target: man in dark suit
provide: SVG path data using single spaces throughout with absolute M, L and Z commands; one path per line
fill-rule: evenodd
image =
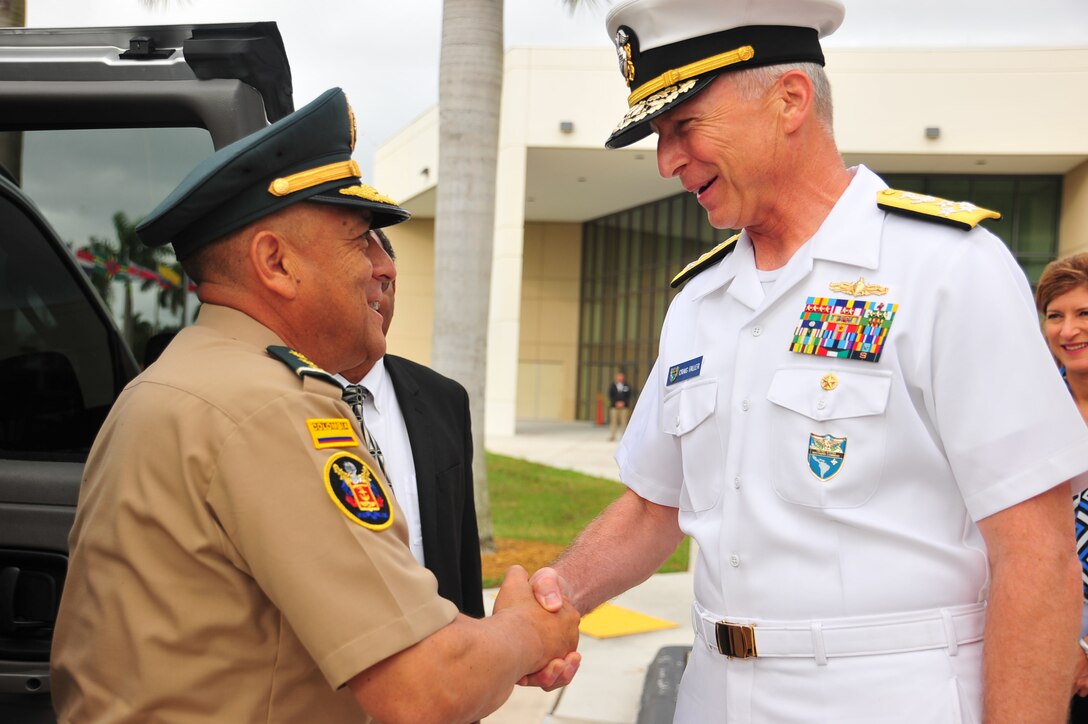
M 617 372 L 612 383 L 609 388 L 608 393 L 610 404 L 609 416 L 610 420 L 610 441 L 615 440 L 617 433 L 622 434 L 626 429 L 629 417 L 632 392 L 631 386 L 626 383 L 624 373 Z
M 465 614 L 481 618 L 484 614 L 481 579 L 481 566 L 472 474 L 473 454 L 468 396 L 463 386 L 429 368 L 402 357 L 388 354 L 341 373 L 342 382 L 361 385 L 366 391 L 362 404 L 363 422 L 379 449 L 394 494 L 409 524 L 409 545 L 415 558 L 436 575 L 439 594 L 454 603 Z M 373 283 L 381 285 L 381 300 L 376 307 L 382 318 L 382 333 L 387 335 L 394 311 L 396 284 L 395 254 L 386 234 L 376 229 L 370 232 L 375 254 L 370 254 L 374 268 Z

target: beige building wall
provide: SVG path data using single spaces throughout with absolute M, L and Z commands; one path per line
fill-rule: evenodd
M 525 225 L 521 290 L 517 409 L 517 418 L 568 420 L 574 418 L 576 401 L 578 332 L 581 267 L 581 225 L 572 223 L 529 223 Z M 434 269 L 433 219 L 414 219 L 387 230 L 397 256 L 397 289 L 395 315 L 388 337 L 388 351 L 424 364 L 430 364 L 433 325 Z
M 1018 160 L 1015 172 L 1030 173 L 1032 165 L 1044 165 L 1050 173 L 1056 164 L 1088 154 L 1088 135 L 1082 131 L 1088 108 L 1088 96 L 1070 90 L 1088 87 L 1088 48 L 1062 49 L 1003 48 L 870 50 L 829 48 L 826 52 L 828 73 L 834 91 L 836 138 L 844 154 L 917 157 L 914 165 L 921 171 L 941 171 L 931 167 L 933 155 L 959 163 L 958 173 L 1004 172 L 996 168 L 974 168 L 975 154 L 1009 156 Z M 506 72 L 527 90 L 527 103 L 521 111 L 529 147 L 580 147 L 597 151 L 626 108 L 626 94 L 612 50 L 513 49 L 507 52 Z M 573 134 L 559 133 L 557 120 L 573 120 Z M 925 127 L 941 127 L 940 138 L 926 139 Z M 654 149 L 653 136 L 638 143 L 639 148 Z
M 1061 222 L 1059 232 L 1059 257 L 1075 253 L 1088 252 L 1088 160 L 1064 176 Z
M 576 403 L 581 261 L 581 226 L 573 223 L 530 223 L 525 224 L 518 359 L 517 418 L 522 419 L 543 419 L 574 420 Z
M 387 338 L 387 351 L 426 365 L 430 365 L 432 342 L 434 292 L 434 220 L 415 218 L 385 230 L 396 253 L 397 285 L 394 317 Z
M 438 110 L 436 105 L 422 114 L 375 151 L 373 177 L 375 187 L 406 206 L 416 216 L 433 216 L 433 189 L 438 179 Z M 421 208 L 416 202 L 421 195 L 427 195 L 432 205 Z
M 1065 173 L 1088 153 L 1088 135 L 1083 132 L 1088 99 L 1070 89 L 1088 87 L 1088 50 L 1006 48 L 926 51 L 831 50 L 827 55 L 827 67 L 835 101 L 835 135 L 844 154 L 882 159 L 889 171 L 980 173 Z M 939 138 L 931 139 L 924 135 L 927 127 L 940 128 Z

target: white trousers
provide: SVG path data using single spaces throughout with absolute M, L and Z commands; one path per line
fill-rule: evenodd
M 982 643 L 961 644 L 953 656 L 945 649 L 878 655 L 833 657 L 820 667 L 813 658 L 768 658 L 730 659 L 707 648 L 697 636 L 680 688 L 674 721 L 678 724 L 786 724 L 798 723 L 873 724 L 980 724 L 982 707 Z

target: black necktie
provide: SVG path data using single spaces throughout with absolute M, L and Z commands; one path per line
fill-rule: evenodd
M 364 402 L 372 396 L 369 390 L 361 385 L 352 384 L 345 386 L 342 395 L 343 400 L 349 405 L 360 424 L 362 430 L 364 441 L 369 452 L 376 460 L 384 475 L 386 472 L 384 466 L 384 457 L 377 442 L 370 433 L 364 421 Z

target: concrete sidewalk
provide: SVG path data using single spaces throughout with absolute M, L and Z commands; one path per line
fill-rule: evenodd
M 519 421 L 515 436 L 487 436 L 485 447 L 488 451 L 512 457 L 525 459 L 558 468 L 574 470 L 587 474 L 619 481 L 619 472 L 613 457 L 618 447 L 618 441 L 608 441 L 608 427 L 586 422 Z
M 583 660 L 575 680 L 563 690 L 547 693 L 518 686 L 503 707 L 484 720 L 485 724 L 632 724 L 636 722 L 646 672 L 658 651 L 664 646 L 690 645 L 693 637 L 690 622 L 692 581 L 690 572 L 657 575 L 613 600 L 616 605 L 676 623 L 676 628 L 604 639 L 581 636 L 579 647 Z M 542 422 L 519 422 L 516 436 L 488 437 L 486 446 L 489 451 L 619 481 L 618 471 L 612 457 L 618 443 L 608 441 L 608 428 L 583 422 Z M 485 604 L 489 609 L 493 602 L 494 590 L 485 591 Z

